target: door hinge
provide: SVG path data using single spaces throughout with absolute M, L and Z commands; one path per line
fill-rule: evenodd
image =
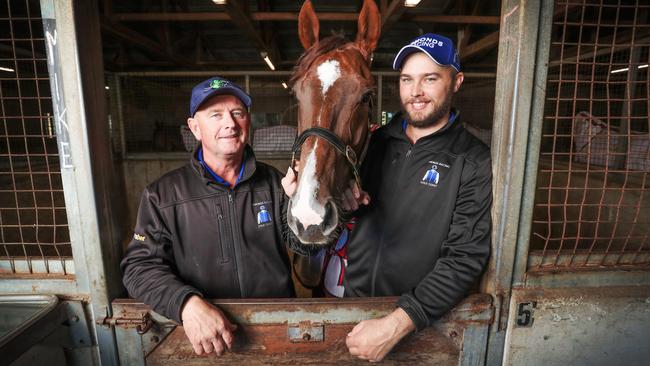
M 153 325 L 153 321 L 151 317 L 148 312 L 145 312 L 140 314 L 125 314 L 121 316 L 105 317 L 97 320 L 97 324 L 108 327 L 115 328 L 113 327 L 130 328 L 136 328 L 139 334 L 146 334 Z

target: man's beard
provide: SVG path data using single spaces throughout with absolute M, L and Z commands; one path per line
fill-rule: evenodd
M 434 110 L 430 113 L 422 118 L 418 119 L 414 118 L 414 116 L 409 113 L 404 102 L 401 102 L 402 111 L 406 117 L 407 123 L 412 126 L 418 128 L 428 127 L 434 125 L 441 119 L 450 112 L 452 103 L 453 93 L 451 89 L 441 104 L 434 106 Z M 408 100 L 414 99 L 413 97 Z

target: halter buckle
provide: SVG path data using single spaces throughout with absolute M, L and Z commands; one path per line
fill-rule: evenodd
M 347 159 L 352 165 L 356 165 L 357 163 L 357 158 L 356 154 L 349 144 L 346 146 L 345 155 Z

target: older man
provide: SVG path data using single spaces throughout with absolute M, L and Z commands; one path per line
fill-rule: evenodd
M 192 92 L 188 125 L 200 144 L 187 165 L 166 174 L 146 187 L 142 196 L 134 235 L 122 262 L 123 282 L 130 295 L 152 306 L 154 310 L 183 324 L 187 336 L 197 354 L 214 352 L 220 355 L 232 344 L 235 327 L 218 308 L 203 298 L 292 297 L 294 293 L 288 256 L 284 245 L 282 225 L 282 206 L 285 200 L 278 171 L 256 160 L 252 150 L 247 144 L 250 125 L 250 97 L 236 84 L 218 77 L 213 77 L 195 86 Z

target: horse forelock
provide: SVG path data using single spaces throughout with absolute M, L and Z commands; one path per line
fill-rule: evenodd
M 320 57 L 332 51 L 353 48 L 360 52 L 365 60 L 368 58 L 364 50 L 356 45 L 355 43 L 351 42 L 341 35 L 336 34 L 319 41 L 304 52 L 300 57 L 297 62 L 292 76 L 290 80 L 290 84 L 295 84 L 300 79 L 310 70 L 316 60 Z

